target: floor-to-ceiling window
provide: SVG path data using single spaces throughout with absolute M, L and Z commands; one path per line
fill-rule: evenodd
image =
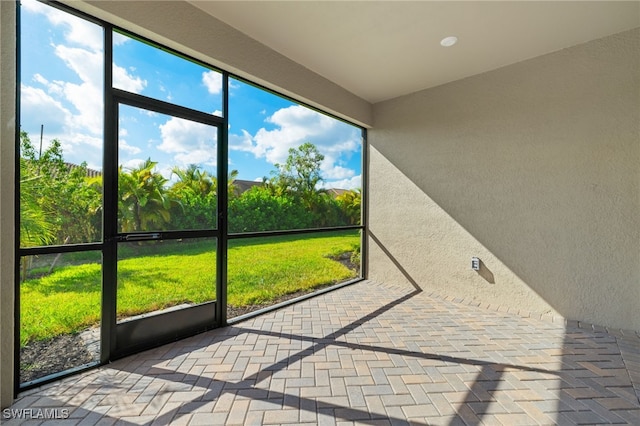
M 104 112 L 104 29 L 99 25 L 37 2 L 23 1 L 21 5 L 20 40 L 22 48 L 20 58 L 20 121 L 19 178 L 19 286 L 19 374 L 20 382 L 26 383 L 44 376 L 100 361 L 100 329 L 102 306 L 103 184 L 102 180 Z
M 225 324 L 230 319 L 363 276 L 360 265 L 363 223 L 361 211 L 364 141 L 361 129 L 105 23 L 73 12 L 34 1 L 22 1 L 20 11 L 20 144 L 18 185 L 20 189 L 19 236 L 19 381 L 25 386 L 183 336 Z
M 231 172 L 228 224 L 229 230 L 228 317 L 232 317 L 277 303 L 293 296 L 357 278 L 360 274 L 360 239 L 363 137 L 361 129 L 294 102 L 238 79 L 231 79 L 229 105 L 229 161 Z

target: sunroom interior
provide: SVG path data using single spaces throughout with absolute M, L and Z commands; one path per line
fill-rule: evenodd
M 160 46 L 219 72 L 224 93 L 233 84 L 254 87 L 311 110 L 323 112 L 359 132 L 362 200 L 361 221 L 340 231 L 360 234 L 361 266 L 355 277 L 400 284 L 408 283 L 430 292 L 484 306 L 498 306 L 517 313 L 557 317 L 635 333 L 640 332 L 640 68 L 640 3 L 636 1 L 566 2 L 340 2 L 63 1 L 59 4 L 150 45 Z M 20 199 L 16 192 L 19 132 L 18 3 L 0 2 L 2 24 L 0 32 L 1 70 L 0 197 L 0 353 L 1 407 L 9 406 L 20 387 L 19 371 L 20 256 L 51 255 L 54 251 L 21 251 L 16 226 Z M 220 114 L 189 115 L 187 110 L 135 97 L 122 91 L 108 99 L 114 112 L 134 108 L 175 116 L 217 128 L 216 156 L 234 161 L 228 151 L 228 99 L 221 98 Z M 102 353 L 99 363 L 148 345 L 112 313 L 102 316 L 118 326 L 103 325 L 101 341 L 111 349 Z M 215 249 L 231 256 L 226 219 L 207 229 L 181 229 L 158 239 L 215 239 Z M 200 303 L 199 324 L 176 323 L 177 334 L 183 326 L 194 332 L 227 316 L 225 291 L 212 295 L 216 311 Z M 144 245 L 156 229 L 124 233 L 114 218 L 103 229 L 125 238 L 110 245 L 102 241 L 87 249 L 101 251 L 125 244 Z M 105 189 L 105 205 L 116 205 L 117 181 L 117 160 L 105 151 L 104 164 L 111 165 L 110 190 Z M 226 187 L 229 163 L 218 161 L 218 185 Z M 106 125 L 104 137 L 118 140 L 116 124 L 109 135 Z M 440 42 L 454 35 L 458 43 L 446 47 Z M 219 209 L 228 210 L 228 197 L 221 196 Z M 223 274 L 228 265 L 218 263 L 215 274 Z M 226 283 L 227 277 L 217 275 L 218 282 Z M 155 329 L 151 315 L 147 329 Z M 337 231 L 331 226 L 316 232 Z

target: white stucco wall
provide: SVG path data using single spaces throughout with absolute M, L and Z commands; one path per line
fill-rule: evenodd
M 15 123 L 15 18 L 15 1 L 0 1 L 0 163 L 0 408 L 6 408 L 13 400 L 14 301 L 14 199 Z
M 495 305 L 511 306 L 524 311 L 553 314 L 615 328 L 640 330 L 640 28 L 434 88 L 374 105 L 374 127 L 370 132 L 370 243 L 369 278 L 386 281 L 404 281 L 408 277 L 427 290 Z M 484 267 L 480 274 L 470 269 L 472 256 L 481 257 Z

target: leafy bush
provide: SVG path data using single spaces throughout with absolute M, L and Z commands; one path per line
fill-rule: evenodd
M 180 204 L 173 207 L 171 214 L 171 224 L 168 228 L 181 230 L 194 229 L 205 229 L 214 228 L 217 223 L 216 211 L 217 197 L 215 193 L 211 192 L 207 194 L 197 194 L 187 189 L 182 189 L 174 194 Z
M 296 198 L 289 194 L 275 195 L 267 187 L 253 187 L 238 197 L 229 201 L 229 232 L 247 232 L 307 228 L 312 227 L 313 218 Z
M 354 225 L 359 225 L 361 222 L 361 192 L 360 188 L 355 190 L 347 191 L 337 197 L 336 196 L 336 201 L 340 207 L 340 209 L 344 214 L 349 224 Z
M 22 247 L 42 245 L 100 241 L 102 232 L 102 176 L 91 177 L 85 163 L 77 166 L 64 163 L 61 145 L 56 139 L 42 154 L 38 153 L 24 131 L 21 135 L 21 224 L 20 235 Z M 256 186 L 241 194 L 237 194 L 233 183 L 238 172 L 231 170 L 229 178 L 229 227 L 230 233 L 329 227 L 360 224 L 361 191 L 348 191 L 334 199 L 325 190 L 317 188 L 321 182 L 320 165 L 324 157 L 311 143 L 305 143 L 297 149 L 291 148 L 286 164 L 276 166 L 270 179 L 265 178 L 264 185 Z M 170 180 L 156 170 L 156 163 L 149 158 L 137 167 L 124 169 L 120 166 L 118 184 L 118 220 L 120 233 L 170 229 L 182 230 L 215 228 L 217 222 L 217 179 L 195 165 L 183 169 L 175 167 L 172 172 L 178 177 L 178 181 L 170 185 Z

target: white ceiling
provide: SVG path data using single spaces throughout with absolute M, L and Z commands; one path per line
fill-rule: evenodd
M 403 1 L 189 1 L 194 5 L 274 50 L 368 101 L 374 103 L 477 74 L 591 40 L 640 26 L 640 1 L 565 1 L 501 1 L 496 2 L 474 1 L 469 2 Z M 449 48 L 440 47 L 440 39 L 451 35 L 459 37 L 459 43 Z

